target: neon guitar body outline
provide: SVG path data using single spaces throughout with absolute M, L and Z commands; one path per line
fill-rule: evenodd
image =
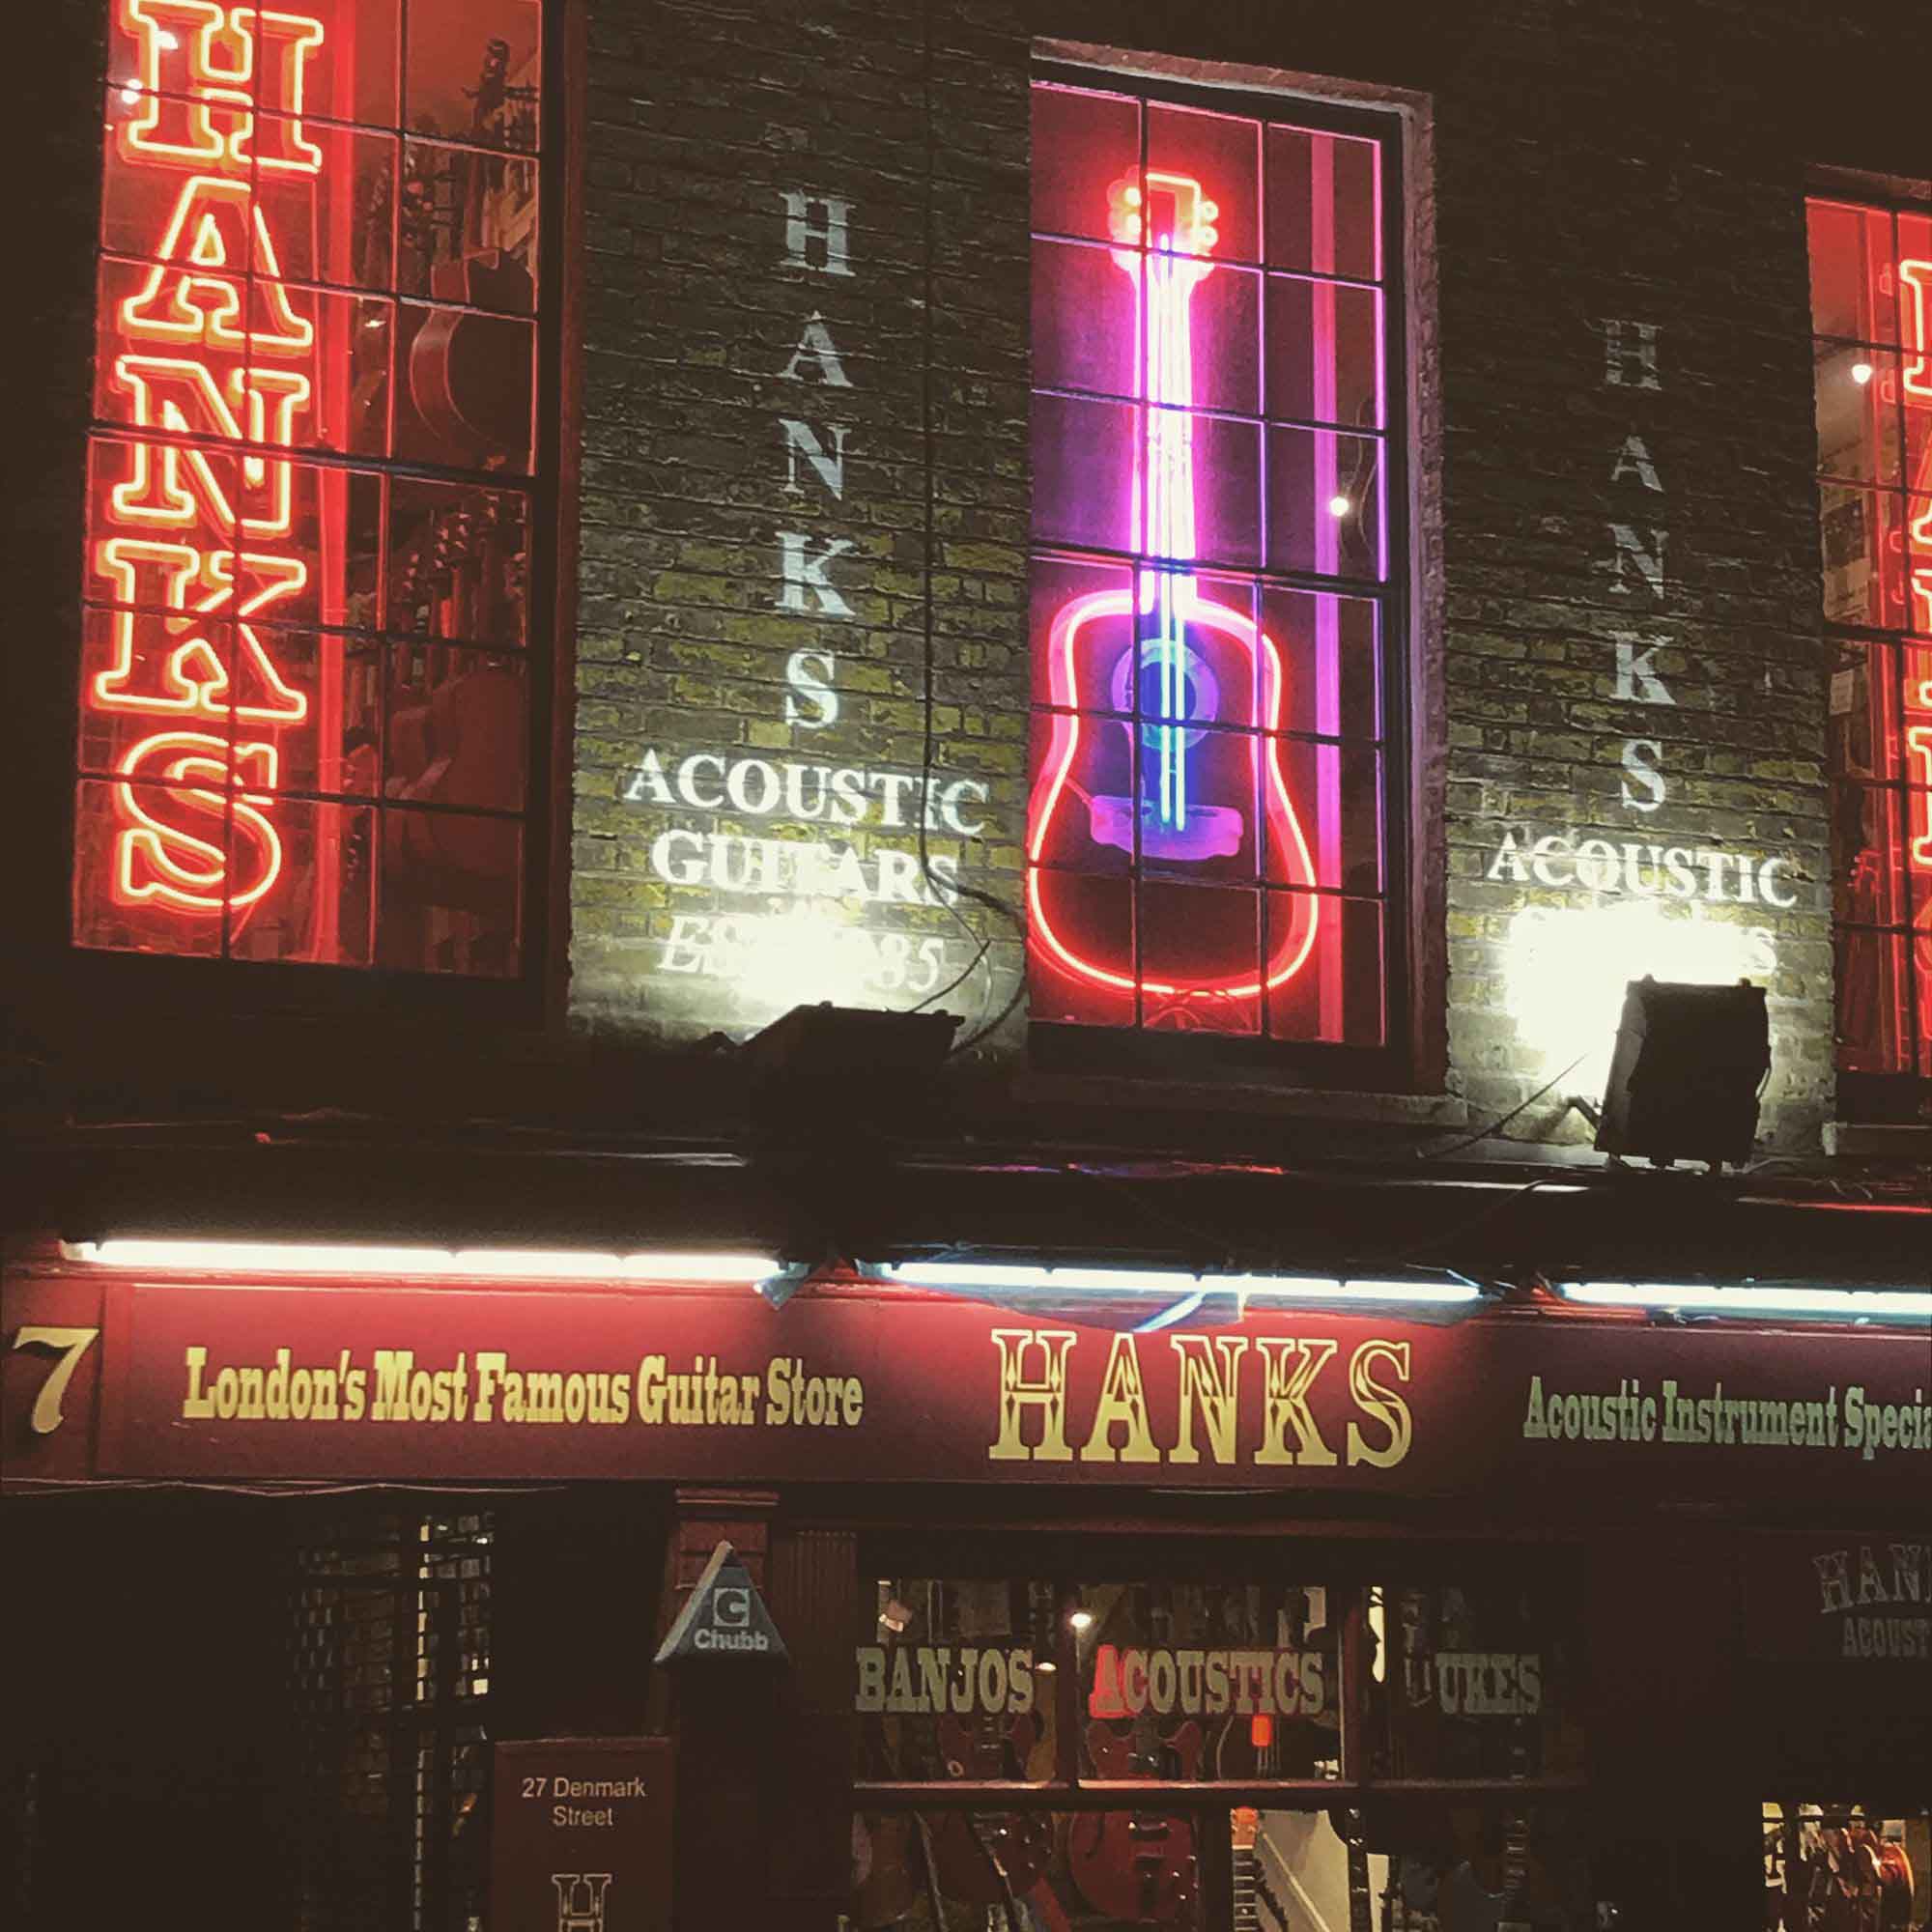
M 1280 648 L 1253 618 L 1205 595 L 1197 579 L 1192 441 L 1191 293 L 1210 271 L 1216 207 L 1191 177 L 1149 170 L 1146 193 L 1131 176 L 1109 189 L 1113 261 L 1127 273 L 1136 298 L 1135 369 L 1144 424 L 1132 486 L 1131 526 L 1140 554 L 1133 586 L 1076 596 L 1055 613 L 1049 629 L 1046 666 L 1052 734 L 1030 803 L 1027 893 L 1032 932 L 1055 969 L 1103 986 L 1175 1000 L 1253 998 L 1293 978 L 1310 955 L 1320 921 L 1320 901 L 1307 890 L 1270 899 L 1293 909 L 1260 959 L 1251 939 L 1244 959 L 1210 963 L 1194 973 L 1136 970 L 1066 936 L 1066 873 L 1041 862 L 1061 813 L 1084 806 L 1091 842 L 1166 867 L 1236 856 L 1252 837 L 1256 867 L 1244 885 L 1316 886 L 1316 868 L 1281 764 L 1287 675 Z M 1241 806 L 1200 799 L 1193 765 L 1210 724 L 1228 726 L 1216 742 L 1245 775 Z M 1119 783 L 1117 729 L 1126 735 L 1125 781 Z M 1107 667 L 1083 687 L 1084 657 Z M 1156 229 L 1151 248 L 1139 245 L 1149 224 Z M 1232 696 L 1244 684 L 1251 695 L 1245 705 Z M 1236 716 L 1222 716 L 1225 690 Z

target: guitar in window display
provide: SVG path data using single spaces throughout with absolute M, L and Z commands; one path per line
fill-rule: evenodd
M 417 417 L 442 447 L 444 459 L 494 468 L 501 461 L 521 469 L 529 458 L 532 334 L 526 319 L 533 313 L 535 291 L 527 261 L 501 239 L 529 212 L 530 196 L 519 190 L 535 167 L 530 158 L 465 150 L 450 154 L 446 179 L 462 187 L 447 247 L 429 267 L 430 292 L 438 304 L 410 344 L 408 396 Z M 509 85 L 509 43 L 497 38 L 489 42 L 475 89 L 470 139 L 494 146 L 498 128 L 518 91 Z
M 1199 917 L 1178 940 L 1151 952 L 1146 932 L 1126 947 L 1085 888 L 1096 869 L 1208 882 L 1239 867 L 1247 881 L 1312 888 L 1317 872 L 1283 763 L 1288 669 L 1281 647 L 1248 613 L 1222 601 L 1199 573 L 1194 460 L 1192 293 L 1211 273 L 1217 207 L 1194 178 L 1151 170 L 1115 182 L 1109 191 L 1109 229 L 1136 318 L 1135 384 L 1139 412 L 1127 522 L 1139 558 L 1132 584 L 1070 597 L 1051 617 L 1045 650 L 1050 737 L 1030 802 L 1028 895 L 1034 949 L 1048 968 L 1094 987 L 1142 996 L 1186 1021 L 1190 1010 L 1256 997 L 1290 980 L 1309 958 L 1321 912 L 1307 891 L 1281 895 L 1260 948 L 1252 919 Z
M 1187 1925 L 1193 1920 L 1200 1887 L 1194 1826 L 1187 1818 L 1161 1812 L 1111 1810 L 1076 1815 L 1068 1832 L 1066 1863 L 1079 1893 L 1102 1916 L 1128 1925 Z M 1095 1779 L 1156 1779 L 1188 1782 L 1197 1779 L 1204 1742 L 1201 1725 L 1189 1719 L 1164 1732 L 1145 1711 L 1130 1720 L 1123 1731 L 1116 1722 L 1097 1719 L 1087 1729 L 1087 1747 Z

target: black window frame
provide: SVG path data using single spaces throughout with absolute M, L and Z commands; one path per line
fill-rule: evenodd
M 1833 895 L 1831 925 L 1833 959 L 1832 1008 L 1833 1061 L 1839 1117 L 1861 1122 L 1905 1122 L 1925 1118 L 1932 1105 L 1932 1075 L 1906 1069 L 1881 1072 L 1844 1067 L 1838 1027 L 1842 939 L 1847 930 L 1902 937 L 1910 1009 L 1918 1012 L 1926 991 L 1912 924 L 1876 926 L 1839 921 L 1835 899 L 1836 850 L 1833 850 Z M 1932 199 L 1886 192 L 1874 185 L 1822 179 L 1808 184 L 1803 202 L 1807 215 L 1812 205 L 1825 204 L 1887 214 L 1932 219 Z M 1917 635 L 1907 626 L 1889 628 L 1848 623 L 1823 614 L 1823 548 L 1819 551 L 1821 633 L 1826 653 L 1824 668 L 1829 675 L 1839 644 L 1869 645 L 1886 654 L 1903 685 L 1906 650 Z M 1903 795 L 1910 787 L 1908 771 L 1877 781 L 1846 780 L 1833 770 L 1829 752 L 1826 769 L 1827 811 L 1834 825 L 1846 785 Z M 1807 296 L 1815 413 L 1817 358 L 1820 345 L 1869 347 L 1877 354 L 1902 355 L 1903 344 L 1863 343 L 1861 338 L 1821 334 Z M 1812 466 L 1814 499 L 1822 529 L 1824 511 L 1822 492 L 1828 480 L 1815 445 Z M 1898 493 L 1909 507 L 1914 493 L 1912 477 L 1902 474 Z M 1900 836 L 1909 840 L 1912 828 L 1901 808 Z M 1924 1051 L 1926 1039 L 1915 1034 L 1914 1048 Z M 1907 447 L 1901 421 L 1901 456 Z
M 567 433 L 576 269 L 570 253 L 576 203 L 568 172 L 581 165 L 578 0 L 542 0 L 536 175 L 538 213 L 533 437 L 529 502 L 525 790 L 517 971 L 499 976 L 317 961 L 257 960 L 93 947 L 74 938 L 73 921 L 78 822 L 75 760 L 85 671 L 80 620 L 89 526 L 86 448 L 101 429 L 89 401 L 80 421 L 73 528 L 81 535 L 62 610 L 61 734 L 43 767 L 58 785 L 49 837 L 58 842 L 28 918 L 16 968 L 25 998 L 83 1012 L 215 1015 L 239 1021 L 343 1018 L 434 1023 L 457 1030 L 538 1029 L 554 1017 L 561 991 L 567 936 L 569 767 L 574 595 L 565 517 L 574 501 L 576 450 Z M 84 205 L 90 221 L 75 250 L 88 280 L 87 340 L 98 343 L 101 210 L 107 176 L 99 145 Z M 92 0 L 94 65 L 81 86 L 97 102 L 109 85 L 116 47 L 110 0 Z M 434 466 L 384 459 L 384 473 L 440 481 Z M 370 459 L 301 451 L 300 459 L 353 469 Z M 487 488 L 478 476 L 450 472 L 453 479 Z
M 1374 591 L 1379 612 L 1379 695 L 1382 716 L 1382 1040 L 1376 1046 L 1077 1022 L 1029 1019 L 1027 1055 L 1034 1069 L 1047 1074 L 1135 1077 L 1158 1082 L 1398 1093 L 1416 1091 L 1431 1033 L 1420 1004 L 1431 984 L 1419 947 L 1425 903 L 1417 883 L 1415 849 L 1429 820 L 1414 787 L 1420 765 L 1415 739 L 1422 654 L 1411 473 L 1418 424 L 1409 360 L 1407 127 L 1399 107 L 1362 107 L 1298 93 L 1201 85 L 1109 67 L 1035 60 L 1028 80 L 1282 123 L 1376 143 L 1379 153 L 1383 330 L 1383 519 L 1388 576 Z M 1254 577 L 1293 588 L 1357 591 L 1347 582 L 1258 567 Z M 1029 531 L 1029 560 L 1045 547 Z

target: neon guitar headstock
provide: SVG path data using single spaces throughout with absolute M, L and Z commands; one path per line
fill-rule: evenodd
M 1208 255 L 1219 238 L 1213 224 L 1220 213 L 1216 203 L 1206 196 L 1200 183 L 1192 177 L 1149 169 L 1143 182 L 1135 173 L 1118 179 L 1109 188 L 1109 232 L 1115 242 L 1137 248 L 1145 243 L 1156 252 L 1202 257 Z

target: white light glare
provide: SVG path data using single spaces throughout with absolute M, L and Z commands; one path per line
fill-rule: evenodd
M 125 104 L 133 104 L 140 99 L 141 90 L 137 83 L 130 81 L 121 86 L 120 97 Z
M 1594 1095 L 1604 1092 L 1628 982 L 1648 974 L 1662 981 L 1724 985 L 1767 979 L 1772 963 L 1748 928 L 1707 917 L 1701 905 L 1691 904 L 1681 914 L 1665 910 L 1650 897 L 1602 897 L 1578 906 L 1524 906 L 1510 921 L 1505 966 L 1505 1001 L 1521 1042 L 1542 1054 L 1544 1077 L 1570 1066 L 1563 1093 Z
M 877 1272 L 894 1282 L 927 1289 L 1035 1290 L 1175 1296 L 1219 1293 L 1290 1299 L 1460 1304 L 1478 1300 L 1481 1291 L 1467 1284 L 1321 1278 L 1265 1274 L 1201 1275 L 1173 1270 L 1049 1266 L 1031 1264 L 921 1262 L 881 1267 Z
M 779 1272 L 779 1263 L 771 1258 L 737 1253 L 652 1252 L 621 1255 L 582 1251 L 495 1249 L 449 1250 L 425 1247 L 230 1242 L 135 1238 L 73 1244 L 68 1252 L 80 1261 L 108 1266 L 241 1273 L 448 1276 L 661 1282 L 754 1283 Z
M 1338 494 L 1329 498 L 1327 506 L 1331 516 L 1340 519 L 1349 515 L 1352 507 L 1351 499 L 1346 495 Z
M 1886 1291 L 1592 1282 L 1559 1284 L 1559 1292 L 1567 1300 L 1593 1305 L 1702 1309 L 1717 1312 L 1810 1314 L 1887 1319 L 1932 1318 L 1932 1293 Z
M 1870 362 L 1861 361 L 1853 365 L 1850 372 L 1852 379 L 1857 385 L 1863 386 L 1870 383 L 1875 372 Z

